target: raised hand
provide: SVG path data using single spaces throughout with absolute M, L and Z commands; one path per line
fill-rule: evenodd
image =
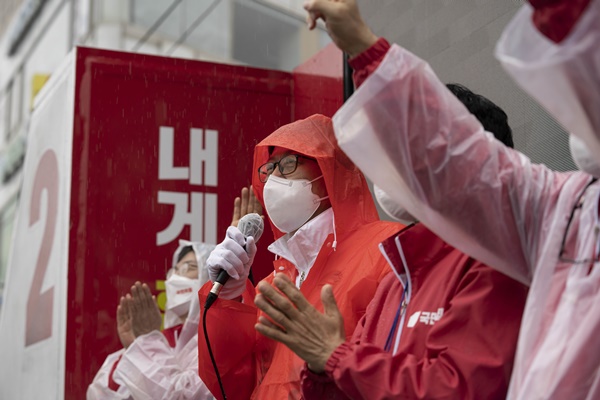
M 130 309 L 130 303 L 125 297 L 121 297 L 120 302 L 117 308 L 117 329 L 119 338 L 124 348 L 127 349 L 135 339 L 135 336 L 132 329 L 132 321 Z
M 126 300 L 130 300 L 130 304 L 132 327 L 133 334 L 137 337 L 151 332 L 155 330 L 159 330 L 162 322 L 161 315 L 155 300 L 150 291 L 149 287 L 145 284 L 142 285 L 139 281 L 131 288 L 131 295 L 127 295 Z
M 251 186 L 247 188 L 245 186 L 241 191 L 240 197 L 236 197 L 234 201 L 234 207 L 231 225 L 237 227 L 240 219 L 244 216 L 251 213 L 256 213 L 262 216 L 263 212 L 262 206 L 254 194 Z
M 376 35 L 371 31 L 362 18 L 359 12 L 356 0 L 310 0 L 304 2 L 304 8 L 308 11 L 307 22 L 310 29 L 314 29 L 319 18 L 324 20 L 327 29 L 330 36 L 336 45 L 343 51 L 353 57 L 363 52 L 373 45 L 378 39 Z
M 211 281 L 215 282 L 221 270 L 225 270 L 231 278 L 226 282 L 221 291 L 219 297 L 230 300 L 238 298 L 244 292 L 248 275 L 257 250 L 254 238 L 250 237 L 247 240 L 237 227 L 230 226 L 227 230 L 225 240 L 217 245 L 208 258 L 206 262 L 206 267 Z
M 322 290 L 321 297 L 325 313 L 321 313 L 312 306 L 285 274 L 277 274 L 273 282 L 280 292 L 264 281 L 260 282 L 258 286 L 260 292 L 255 299 L 255 305 L 271 318 L 272 322 L 264 316 L 259 317 L 259 321 L 254 328 L 261 334 L 284 344 L 306 362 L 312 371 L 319 373 L 324 371 L 326 362 L 338 346 L 345 342 L 345 336 L 343 318 L 336 304 L 331 285 L 325 285 Z

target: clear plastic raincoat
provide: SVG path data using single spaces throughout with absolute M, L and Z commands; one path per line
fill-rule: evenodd
M 599 209 L 600 184 L 584 172 L 559 173 L 532 163 L 528 158 L 496 141 L 437 78 L 427 63 L 400 47 L 393 45 L 377 69 L 333 118 L 339 145 L 369 178 L 447 242 L 502 272 L 530 286 L 508 398 L 516 399 L 600 399 L 600 343 L 598 339 L 600 320 Z M 531 8 L 527 5 L 509 26 L 498 48 L 501 59 L 513 62 L 512 74 L 544 103 L 564 125 L 600 150 L 600 82 L 600 48 L 597 37 L 600 28 L 599 1 L 593 0 L 570 33 L 555 51 L 563 55 L 557 59 L 520 61 L 508 41 L 521 47 L 521 55 L 536 51 L 537 41 L 530 41 L 532 34 L 546 41 L 531 26 Z M 559 109 L 562 105 L 576 114 L 568 116 Z M 584 44 L 570 42 L 578 36 Z

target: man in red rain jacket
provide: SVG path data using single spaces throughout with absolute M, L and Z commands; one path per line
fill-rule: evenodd
M 276 241 L 268 249 L 275 254 L 274 271 L 283 273 L 289 277 L 312 304 L 317 304 L 323 284 L 333 284 L 347 332 L 352 332 L 365 311 L 380 282 L 390 269 L 378 248 L 380 241 L 402 229 L 403 225 L 380 221 L 365 179 L 337 146 L 330 118 L 316 115 L 279 128 L 255 147 L 253 189 L 263 204 L 271 222 Z M 207 312 L 207 326 L 210 341 L 227 396 L 232 399 L 301 399 L 300 377 L 303 361 L 286 347 L 259 334 L 254 329 L 259 313 L 253 302 L 254 290 L 246 280 L 255 250 L 252 238 L 247 241 L 237 229 L 229 228 L 226 238 L 209 257 L 209 268 L 214 268 L 213 281 L 221 268 L 227 270 L 230 276 L 219 298 Z M 199 335 L 199 374 L 214 395 L 221 398 L 220 391 L 202 330 Z M 210 284 L 200 290 L 200 303 L 204 304 Z M 264 279 L 271 283 L 274 274 Z

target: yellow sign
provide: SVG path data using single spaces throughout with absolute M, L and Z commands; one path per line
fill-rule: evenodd
M 31 90 L 30 109 L 33 109 L 33 106 L 35 98 L 45 84 L 48 80 L 50 76 L 49 74 L 34 74 L 32 78 L 31 85 Z

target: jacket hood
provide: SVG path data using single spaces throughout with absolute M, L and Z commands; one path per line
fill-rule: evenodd
M 264 206 L 263 191 L 264 183 L 260 182 L 257 171 L 259 167 L 268 161 L 269 155 L 269 147 L 273 146 L 285 148 L 312 158 L 316 159 L 321 170 L 334 214 L 336 234 L 341 237 L 362 225 L 379 220 L 373 200 L 364 176 L 343 152 L 337 144 L 334 133 L 331 119 L 322 115 L 314 115 L 302 120 L 297 121 L 279 128 L 255 146 L 252 185 L 256 196 Z M 275 239 L 285 235 L 271 223 Z

